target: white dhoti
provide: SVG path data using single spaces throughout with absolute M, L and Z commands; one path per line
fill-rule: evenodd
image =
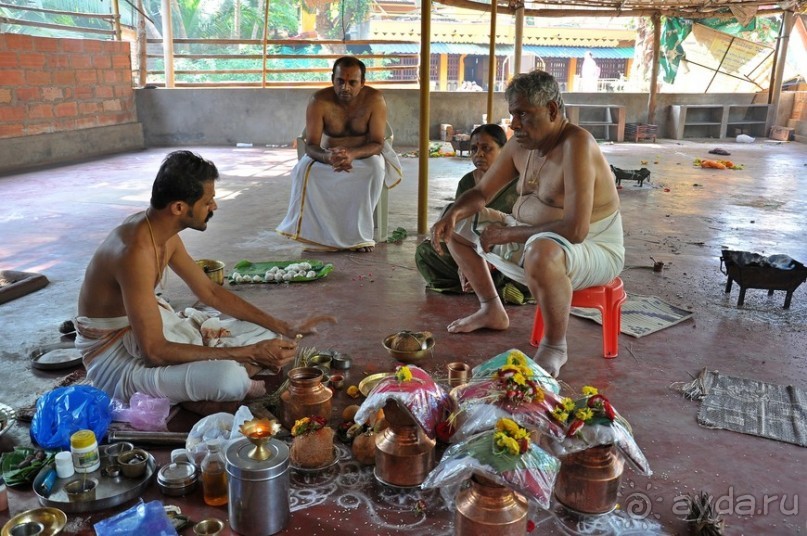
M 157 398 L 168 398 L 172 404 L 188 401 L 238 401 L 244 399 L 252 383 L 245 368 L 239 363 L 229 360 L 204 360 L 176 365 L 152 367 L 146 365 L 127 317 L 105 318 L 80 317 L 75 318 L 77 333 L 75 344 L 82 355 L 87 374 L 93 385 L 118 400 L 128 401 L 136 391 Z M 233 319 L 221 320 L 206 313 L 189 308 L 184 311 L 185 318 L 180 317 L 166 302 L 160 300 L 164 336 L 171 342 L 199 345 L 231 347 L 248 345 L 263 340 L 276 338 L 276 334 L 255 324 Z
M 373 212 L 381 196 L 382 188 L 392 188 L 400 182 L 402 175 L 400 163 L 396 154 L 389 143 L 385 142 L 382 154 L 352 161 L 352 171 L 335 172 L 331 166 L 316 161 L 307 155 L 303 156 L 292 171 L 292 188 L 289 206 L 286 216 L 277 228 L 277 232 L 292 239 L 318 247 L 332 249 L 350 249 L 374 246 L 373 233 L 374 229 Z
M 547 239 L 557 242 L 565 252 L 566 264 L 566 272 L 570 279 L 574 290 L 606 284 L 620 274 L 624 266 L 623 230 L 620 211 L 617 211 L 605 218 L 590 224 L 588 236 L 580 243 L 574 244 L 556 233 L 542 232 L 534 234 L 524 244 L 518 243 L 496 245 L 491 252 L 486 253 L 482 251 L 479 238 L 485 224 L 480 222 L 476 216 L 465 219 L 457 227 L 456 232 L 467 240 L 476 245 L 477 252 L 507 277 L 526 285 L 526 276 L 523 264 L 524 251 L 536 240 Z M 510 226 L 524 225 L 508 215 L 506 222 Z

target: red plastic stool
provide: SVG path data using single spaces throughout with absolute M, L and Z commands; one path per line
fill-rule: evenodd
M 591 287 L 574 291 L 571 305 L 577 307 L 596 308 L 600 310 L 602 316 L 603 336 L 603 358 L 615 358 L 618 354 L 618 340 L 621 324 L 621 307 L 627 298 L 621 278 L 617 277 L 606 285 Z M 542 314 L 540 308 L 536 306 L 536 313 L 531 338 L 531 345 L 537 347 L 542 339 L 544 330 Z

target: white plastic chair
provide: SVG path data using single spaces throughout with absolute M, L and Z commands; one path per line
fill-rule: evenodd
M 379 242 L 387 241 L 388 236 L 388 215 L 389 191 L 387 187 L 382 185 L 381 195 L 378 203 L 374 209 L 374 241 Z M 302 158 L 305 154 L 306 139 L 306 130 L 305 126 L 296 141 L 298 160 Z M 389 122 L 386 123 L 385 140 L 392 145 L 394 138 L 394 133 Z

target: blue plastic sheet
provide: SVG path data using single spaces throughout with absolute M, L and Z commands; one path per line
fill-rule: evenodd
M 111 421 L 110 397 L 104 392 L 91 386 L 81 385 L 58 388 L 46 393 L 38 399 L 35 413 L 31 422 L 30 433 L 32 440 L 38 445 L 46 449 L 68 450 L 70 446 L 70 436 L 77 431 L 85 429 L 93 431 L 99 443 L 105 437 Z
M 141 502 L 133 507 L 109 518 L 100 521 L 93 526 L 97 536 L 130 536 L 135 534 L 153 536 L 177 536 L 178 534 L 165 511 L 161 502 L 156 500 L 148 503 Z

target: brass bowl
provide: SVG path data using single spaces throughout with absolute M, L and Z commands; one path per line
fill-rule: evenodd
M 224 279 L 224 273 L 225 263 L 221 261 L 209 259 L 200 259 L 195 262 L 201 267 L 209 278 L 216 284 L 223 285 Z
M 193 528 L 194 534 L 200 536 L 218 536 L 223 530 L 225 526 L 223 521 L 215 518 L 207 518 L 197 523 Z
M 435 344 L 435 339 L 431 336 L 424 339 L 421 349 L 416 351 L 406 351 L 393 349 L 391 346 L 391 342 L 398 333 L 387 336 L 383 341 L 383 345 L 393 359 L 406 363 L 416 363 L 430 355 L 431 355 Z
M 129 478 L 140 478 L 145 472 L 149 458 L 149 454 L 143 449 L 136 448 L 134 449 L 123 453 L 118 456 L 118 461 L 123 475 Z
M 98 483 L 95 479 L 81 477 L 71 481 L 64 486 L 64 490 L 68 497 L 68 501 L 91 501 L 95 500 Z
M 6 524 L 2 526 L 2 535 L 12 534 L 15 528 L 28 523 L 36 523 L 44 526 L 43 534 L 57 534 L 63 529 L 67 521 L 67 516 L 63 511 L 57 508 L 49 507 L 44 507 L 25 511 L 11 518 Z M 24 529 L 17 529 L 21 531 Z

